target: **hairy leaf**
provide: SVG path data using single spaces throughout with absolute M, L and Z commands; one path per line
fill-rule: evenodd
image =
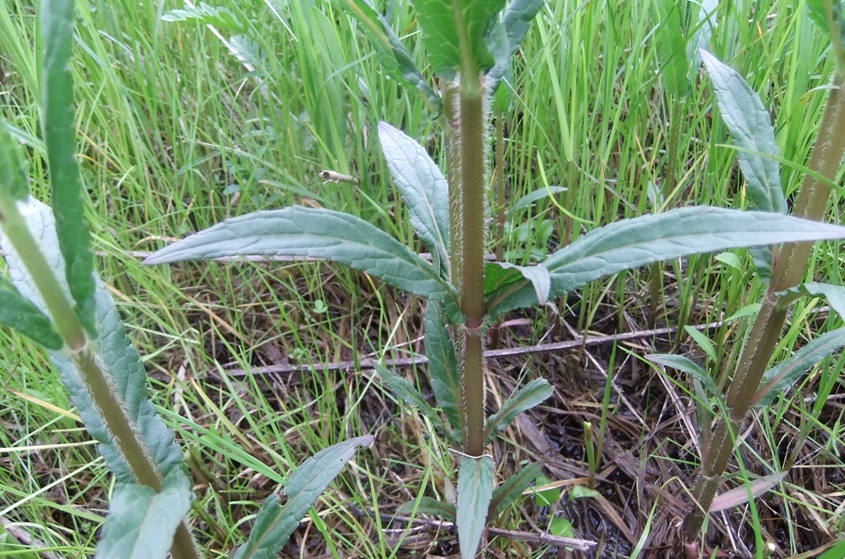
M 506 7 L 502 17 L 502 22 L 508 38 L 511 56 L 515 53 L 530 28 L 531 23 L 545 3 L 545 0 L 511 0 Z
M 177 9 L 171 10 L 162 15 L 161 19 L 168 22 L 191 21 L 195 21 L 202 24 L 214 26 L 231 30 L 237 32 L 242 33 L 246 31 L 246 27 L 237 17 L 232 11 L 224 7 L 213 7 L 203 2 L 196 6 L 188 6 L 183 9 Z
M 512 505 L 535 480 L 540 474 L 544 465 L 539 462 L 533 462 L 522 468 L 519 472 L 505 480 L 493 493 L 489 509 L 491 517 L 505 510 Z
M 440 97 L 431 87 L 416 66 L 411 55 L 399 38 L 382 15 L 376 11 L 369 0 L 340 0 L 340 4 L 362 24 L 370 40 L 380 55 L 380 61 L 387 70 L 389 75 L 399 82 L 415 88 L 424 94 L 432 110 L 439 113 L 442 108 Z
M 452 338 L 444 323 L 441 309 L 438 302 L 429 302 L 426 306 L 424 321 L 425 337 L 425 352 L 429 360 L 428 367 L 432 390 L 439 405 L 446 416 L 453 430 L 455 437 L 462 434 L 461 418 L 459 410 L 459 405 L 461 392 L 460 383 L 460 373 L 455 354 L 455 350 Z
M 190 508 L 192 497 L 190 479 L 179 469 L 174 469 L 164 480 L 161 491 L 157 493 L 150 487 L 132 483 L 118 485 L 110 502 L 108 515 L 103 528 L 102 537 L 97 546 L 96 557 L 104 559 L 118 558 L 125 559 L 163 559 L 168 556 L 175 532 L 183 518 Z
M 547 301 L 551 285 L 551 277 L 547 268 L 539 265 L 523 267 L 505 262 L 494 262 L 485 267 L 486 270 L 492 267 L 500 267 L 504 269 L 510 269 L 519 272 L 519 274 L 530 282 L 534 288 L 538 303 L 543 306 Z
M 766 406 L 774 402 L 775 398 L 785 393 L 799 380 L 804 373 L 825 358 L 845 346 L 845 328 L 840 328 L 822 335 L 813 340 L 796 352 L 788 359 L 764 373 L 761 385 L 754 397 L 753 402 L 755 406 Z
M 274 559 L 307 512 L 352 457 L 358 447 L 370 445 L 374 439 L 370 434 L 336 444 L 321 451 L 306 460 L 290 477 L 285 485 L 283 492 L 289 498 L 285 504 L 281 505 L 277 494 L 266 499 L 259 511 L 247 542 L 236 551 L 232 559 Z
M 295 206 L 279 210 L 261 211 L 227 220 L 158 251 L 144 261 L 147 265 L 195 259 L 210 259 L 227 256 L 254 255 L 268 256 L 273 255 L 304 256 L 333 260 L 375 276 L 403 290 L 425 297 L 438 299 L 455 292 L 448 282 L 442 278 L 431 265 L 380 229 L 365 221 L 351 215 L 335 211 Z
M 681 3 L 676 0 L 661 0 L 658 5 L 661 23 L 657 31 L 658 49 L 662 59 L 661 72 L 668 92 L 678 98 L 686 96 L 689 92 L 690 86 L 688 77 L 689 69 L 685 46 L 686 40 L 684 36 L 681 12 Z
M 494 63 L 494 58 L 487 43 L 488 32 L 493 19 L 503 7 L 506 0 L 412 0 L 423 32 L 423 39 L 430 63 L 437 74 L 447 80 L 452 80 L 460 70 L 482 72 L 492 67 Z M 462 68 L 464 59 L 470 64 L 472 68 Z M 466 41 L 461 45 L 462 36 Z
M 787 205 L 780 177 L 780 166 L 776 159 L 779 152 L 769 114 L 763 105 L 758 96 L 738 73 L 706 51 L 702 51 L 701 55 L 707 72 L 713 85 L 721 115 L 735 143 L 744 150 L 737 153 L 740 167 L 748 185 L 748 194 L 756 208 L 763 211 L 783 213 L 787 213 Z
M 26 200 L 29 194 L 28 177 L 24 168 L 24 159 L 21 146 L 11 135 L 4 119 L 0 119 L 0 191 L 7 194 L 13 200 Z
M 419 498 L 419 501 L 411 501 L 405 503 L 397 509 L 397 514 L 412 514 L 415 510 L 419 514 L 426 514 L 440 517 L 446 520 L 454 522 L 456 518 L 456 510 L 455 505 L 443 502 L 433 498 L 424 496 Z
M 750 498 L 757 498 L 782 481 L 786 476 L 788 472 L 780 472 L 778 473 L 764 476 L 755 480 L 751 481 L 749 485 L 743 485 L 725 492 L 715 497 L 712 501 L 709 508 L 709 512 L 712 513 L 727 509 L 732 507 L 746 504 Z
M 694 32 L 692 40 L 687 44 L 687 58 L 691 61 L 690 70 L 690 81 L 694 82 L 701 63 L 701 59 L 700 50 L 708 48 L 712 33 L 716 26 L 716 12 L 719 4 L 718 0 L 701 0 L 697 21 L 697 27 Z
M 645 357 L 650 361 L 680 371 L 689 375 L 700 382 L 707 391 L 711 397 L 715 397 L 719 398 L 723 396 L 720 390 L 713 380 L 703 368 L 689 358 L 683 356 L 670 354 L 650 354 Z
M 476 554 L 486 525 L 487 514 L 493 491 L 493 476 L 494 464 L 492 459 L 488 455 L 476 458 L 466 457 L 461 458 L 458 481 L 457 514 L 457 527 L 462 559 L 475 559 Z
M 94 343 L 127 410 L 134 421 L 152 456 L 164 476 L 183 465 L 182 454 L 171 430 L 166 427 L 148 398 L 145 371 L 137 352 L 126 335 L 125 329 L 109 292 L 94 273 L 96 283 L 95 309 L 100 335 Z M 80 374 L 70 357 L 59 351 L 49 351 L 50 360 L 57 367 L 88 432 L 101 443 L 99 450 L 120 482 L 133 483 L 135 478 L 112 438 L 81 379 Z M 25 214 L 30 228 L 40 241 L 40 247 L 52 269 L 61 270 L 65 266 L 58 244 L 52 212 L 47 206 L 30 197 Z M 44 305 L 32 280 L 14 249 L 4 239 L 2 248 L 6 254 L 11 280 L 20 293 L 44 312 Z
M 810 283 L 802 284 L 787 291 L 787 293 L 799 295 L 809 295 L 817 297 L 824 297 L 836 313 L 845 320 L 845 287 L 831 284 L 811 282 Z
M 90 243 L 89 233 L 84 218 L 84 209 L 82 201 L 82 185 L 75 153 L 76 137 L 72 80 L 70 66 L 74 9 L 73 2 L 65 0 L 43 0 L 39 13 L 44 44 L 42 102 L 42 133 L 45 140 L 51 189 L 51 202 L 54 210 L 60 248 L 66 264 L 64 269 L 79 318 L 90 335 L 96 335 L 94 320 L 94 302 L 93 255 L 89 249 Z
M 440 427 L 444 427 L 442 421 L 436 412 L 425 400 L 422 395 L 408 380 L 380 364 L 376 363 L 374 367 L 377 372 L 384 383 L 394 395 L 408 404 L 416 407 Z
M 22 296 L 14 286 L 4 277 L 0 275 L 0 323 L 12 328 L 47 348 L 53 350 L 58 350 L 62 348 L 64 343 L 61 337 L 54 329 L 51 321 L 40 309 L 27 299 Z
M 828 239 L 845 238 L 845 228 L 830 224 L 802 219 L 775 213 L 726 209 L 703 206 L 672 209 L 666 212 L 615 222 L 592 231 L 551 255 L 543 264 L 551 272 L 552 284 L 549 298 L 554 298 L 597 279 L 628 269 L 699 253 L 713 252 L 734 248 Z M 489 312 L 494 316 L 511 309 L 537 304 L 536 296 L 526 280 L 507 285 L 487 297 Z
M 389 168 L 402 197 L 409 210 L 411 222 L 417 234 L 432 254 L 436 254 L 444 265 L 444 275 L 448 275 L 449 249 L 450 240 L 448 187 L 445 178 L 437 165 L 429 156 L 425 149 L 407 135 L 386 123 L 380 122 L 378 128 L 382 149 Z
M 485 431 L 485 441 L 511 423 L 517 415 L 538 405 L 552 395 L 553 389 L 545 379 L 540 378 L 531 381 L 522 387 L 509 397 L 500 410 L 489 418 Z

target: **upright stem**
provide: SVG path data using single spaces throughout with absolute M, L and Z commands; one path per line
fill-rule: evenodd
M 689 543 L 696 539 L 733 450 L 734 438 L 731 434 L 744 419 L 753 401 L 763 374 L 776 347 L 787 313 L 786 304 L 778 299 L 774 294 L 796 286 L 804 275 L 812 243 L 789 243 L 784 245 L 774 260 L 772 279 L 764 301 L 755 321 L 728 391 L 727 400 L 729 416 L 720 423 L 703 451 L 702 475 L 696 483 L 693 493 L 696 505 L 683 522 L 682 529 L 684 540 Z M 822 120 L 821 127 L 810 159 L 809 168 L 831 181 L 835 179 L 845 153 L 845 74 L 839 73 L 835 78 Z M 830 192 L 829 185 L 808 174 L 802 186 L 794 212 L 795 216 L 815 220 L 823 219 Z

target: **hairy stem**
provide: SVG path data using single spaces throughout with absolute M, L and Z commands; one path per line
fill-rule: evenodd
M 702 475 L 694 489 L 693 496 L 697 504 L 684 520 L 682 528 L 684 540 L 690 542 L 698 536 L 721 476 L 733 451 L 734 441 L 729 432 L 730 428 L 736 428 L 745 417 L 753 401 L 763 374 L 776 347 L 787 313 L 786 305 L 774 295 L 797 285 L 803 277 L 812 247 L 811 243 L 788 243 L 783 246 L 774 263 L 772 278 L 765 300 L 755 321 L 728 391 L 727 402 L 729 414 L 718 426 L 703 451 Z M 822 120 L 821 127 L 810 159 L 809 168 L 830 181 L 835 179 L 845 153 L 845 74 L 839 73 L 835 78 Z M 795 216 L 815 220 L 823 219 L 831 188 L 827 183 L 807 174 L 794 210 Z

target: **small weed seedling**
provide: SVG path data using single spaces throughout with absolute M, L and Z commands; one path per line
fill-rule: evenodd
M 690 255 L 733 248 L 798 243 L 807 250 L 807 241 L 844 238 L 845 228 L 788 216 L 775 211 L 742 211 L 701 206 L 681 208 L 614 223 L 590 231 L 532 267 L 487 260 L 487 225 L 488 113 L 492 97 L 511 67 L 511 59 L 544 1 L 540 0 L 415 0 L 414 4 L 430 66 L 438 77 L 438 91 L 427 82 L 394 31 L 367 0 L 343 0 L 343 4 L 366 29 L 387 71 L 397 80 L 423 92 L 432 108 L 442 111 L 445 140 L 445 176 L 421 145 L 384 121 L 378 127 L 382 150 L 418 237 L 433 255 L 430 263 L 377 227 L 353 216 L 328 209 L 296 207 L 254 213 L 226 221 L 160 250 L 146 261 L 151 264 L 242 255 L 284 255 L 326 259 L 345 264 L 428 300 L 425 316 L 425 338 L 431 384 L 443 417 L 403 378 L 381 366 L 381 379 L 402 399 L 417 406 L 448 434 L 460 456 L 456 503 L 443 503 L 440 510 L 456 520 L 463 559 L 477 555 L 488 519 L 508 505 L 539 475 L 540 467 L 532 463 L 499 487 L 493 488 L 495 464 L 485 450 L 489 442 L 520 413 L 540 403 L 551 394 L 551 386 L 543 379 L 533 379 L 510 396 L 497 413 L 485 418 L 484 355 L 485 330 L 505 312 L 547 302 L 599 278 L 633 268 Z M 730 454 L 730 445 L 720 459 Z
M 4 121 L 0 122 L 0 240 L 11 278 L 0 276 L 0 321 L 44 347 L 58 370 L 89 433 L 101 443 L 100 452 L 118 481 L 97 549 L 98 558 L 164 559 L 170 554 L 177 559 L 189 559 L 203 557 L 184 519 L 192 503 L 192 483 L 172 431 L 165 425 L 148 398 L 145 371 L 138 354 L 128 338 L 112 298 L 94 270 L 90 242 L 81 199 L 82 182 L 75 156 L 76 137 L 70 61 L 74 10 L 73 0 L 45 0 L 38 8 L 44 44 L 42 92 L 43 134 L 50 174 L 52 209 L 30 197 L 21 147 Z M 236 551 L 235 558 L 275 557 L 310 507 L 351 458 L 358 446 L 368 445 L 373 439 L 368 434 L 319 451 L 288 477 L 284 490 L 289 499 L 283 506 L 275 494 L 262 505 L 249 540 Z

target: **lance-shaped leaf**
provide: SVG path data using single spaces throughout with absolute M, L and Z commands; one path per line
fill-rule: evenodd
M 53 350 L 61 349 L 64 344 L 62 338 L 54 329 L 51 321 L 42 311 L 31 302 L 20 294 L 14 286 L 4 277 L 0 275 L 0 323 L 12 328 L 47 348 Z
M 440 113 L 442 107 L 439 95 L 433 90 L 416 66 L 411 55 L 385 19 L 372 5 L 370 0 L 340 0 L 340 4 L 361 23 L 368 37 L 380 55 L 380 60 L 390 76 L 399 82 L 409 85 L 424 94 L 433 112 Z
M 688 44 L 687 58 L 692 61 L 690 67 L 690 81 L 694 82 L 701 63 L 700 49 L 708 49 L 711 35 L 716 25 L 716 12 L 719 4 L 718 0 L 701 0 L 696 27 L 692 39 Z
M 274 559 L 307 512 L 352 457 L 358 447 L 370 445 L 375 437 L 366 435 L 336 444 L 319 452 L 305 461 L 290 477 L 285 485 L 283 492 L 289 498 L 285 504 L 281 506 L 278 495 L 273 495 L 266 500 L 260 509 L 247 542 L 235 552 L 233 559 Z
M 280 210 L 262 211 L 227 220 L 158 251 L 144 261 L 147 265 L 188 260 L 248 255 L 305 256 L 335 261 L 375 276 L 403 290 L 422 296 L 436 299 L 454 293 L 454 289 L 438 273 L 431 265 L 383 231 L 355 216 L 335 211 L 294 206 Z
M 736 248 L 795 242 L 845 238 L 845 228 L 830 224 L 802 219 L 775 213 L 696 206 L 675 209 L 662 213 L 618 221 L 592 231 L 551 255 L 542 265 L 549 269 L 552 278 L 551 299 L 604 276 L 612 275 L 624 270 L 690 255 Z M 487 297 L 489 312 L 494 316 L 507 310 L 537 304 L 536 296 L 527 281 L 520 281 L 503 287 Z
M 189 509 L 192 498 L 190 479 L 179 469 L 175 469 L 164 480 L 161 491 L 157 493 L 149 487 L 133 483 L 118 485 L 110 502 L 109 511 L 97 549 L 96 557 L 103 559 L 117 558 L 126 559 L 163 559 L 168 556 L 176 529 Z
M 749 498 L 757 498 L 782 481 L 786 476 L 788 472 L 781 472 L 756 479 L 745 485 L 732 489 L 719 495 L 712 500 L 708 511 L 712 513 L 727 509 L 736 506 L 743 505 L 749 501 Z
M 7 194 L 12 200 L 26 200 L 29 193 L 28 178 L 24 168 L 21 144 L 12 137 L 4 119 L 0 119 L 0 191 Z
M 701 54 L 704 65 L 713 85 L 721 116 L 727 127 L 734 142 L 743 149 L 737 153 L 739 164 L 748 185 L 748 193 L 755 207 L 761 211 L 787 213 L 787 205 L 780 178 L 780 167 L 777 160 L 779 153 L 769 115 L 758 96 L 738 73 L 705 50 Z
M 43 113 L 42 130 L 46 145 L 51 191 L 51 202 L 54 209 L 60 249 L 67 265 L 64 269 L 80 321 L 91 335 L 96 335 L 94 320 L 94 303 L 93 254 L 89 251 L 90 243 L 89 233 L 84 218 L 84 208 L 82 202 L 82 185 L 75 154 L 76 138 L 72 79 L 70 69 L 74 7 L 74 3 L 66 0 L 44 0 L 39 11 L 41 22 L 41 35 L 44 41 L 42 104 Z
M 475 559 L 476 555 L 486 524 L 487 514 L 493 491 L 493 476 L 494 464 L 492 459 L 488 455 L 476 458 L 470 457 L 462 457 L 460 464 L 457 492 L 457 520 L 458 536 L 462 559 Z
M 511 204 L 507 211 L 506 217 L 510 217 L 518 211 L 528 207 L 534 203 L 545 198 L 551 198 L 555 195 L 567 191 L 567 188 L 560 186 L 549 186 L 540 188 L 520 198 Z
M 424 496 L 415 501 L 406 502 L 397 509 L 397 514 L 412 514 L 415 510 L 417 514 L 427 514 L 440 517 L 446 520 L 454 522 L 456 519 L 456 507 L 452 504 L 443 502 L 433 498 Z
M 494 490 L 490 504 L 490 516 L 497 514 L 511 506 L 536 479 L 540 474 L 544 465 L 539 462 L 533 462 L 522 468 L 517 474 L 510 477 L 498 487 Z
M 443 265 L 444 275 L 448 275 L 449 249 L 449 211 L 448 188 L 445 178 L 437 165 L 429 156 L 425 149 L 407 135 L 386 123 L 380 122 L 378 129 L 382 150 L 394 180 L 409 211 L 411 223 L 420 239 Z
M 754 397 L 753 404 L 757 406 L 765 406 L 771 404 L 777 396 L 784 394 L 798 381 L 805 372 L 829 355 L 845 346 L 845 328 L 841 328 L 826 333 L 813 340 L 796 352 L 789 358 L 766 372 L 763 377 L 761 385 Z
M 486 426 L 484 438 L 486 442 L 496 433 L 503 429 L 513 421 L 517 415 L 538 405 L 552 395 L 553 389 L 545 379 L 534 379 L 522 387 L 507 400 L 499 411 L 490 417 Z
M 425 400 L 418 390 L 406 379 L 377 362 L 374 367 L 377 372 L 384 383 L 394 395 L 407 403 L 416 407 L 439 426 L 438 427 L 443 428 L 444 426 L 438 415 L 435 411 Z
M 540 305 L 544 305 L 547 301 L 551 285 L 551 277 L 547 268 L 543 266 L 520 266 L 505 262 L 495 262 L 488 264 L 485 268 L 485 273 L 499 267 L 504 270 L 513 270 L 530 282 L 534 289 L 537 300 Z M 498 281 L 504 281 L 501 273 L 495 274 Z
M 206 25 L 211 25 L 219 28 L 223 28 L 240 33 L 244 33 L 247 29 L 246 27 L 230 9 L 223 7 L 216 7 L 210 6 L 204 2 L 200 2 L 198 6 L 193 6 L 189 5 L 184 8 L 171 10 L 162 15 L 161 19 L 168 22 L 193 21 Z
M 442 310 L 438 302 L 429 302 L 426 306 L 424 321 L 425 339 L 425 353 L 429 360 L 428 368 L 432 390 L 439 405 L 453 429 L 454 437 L 462 434 L 459 406 L 461 392 L 460 385 L 460 374 L 452 338 L 443 320 Z
M 122 407 L 127 410 L 163 477 L 183 465 L 182 454 L 171 430 L 166 427 L 148 398 L 145 371 L 137 352 L 126 335 L 125 329 L 110 294 L 96 275 L 95 309 L 100 335 L 94 343 L 119 397 L 123 400 Z M 99 450 L 120 482 L 131 483 L 135 481 L 135 477 L 94 404 L 77 367 L 69 356 L 60 351 L 48 351 L 51 362 L 56 366 L 89 433 L 101 443 Z M 24 212 L 31 230 L 40 241 L 40 247 L 52 270 L 62 270 L 65 264 L 58 245 L 52 212 L 48 207 L 31 198 Z M 5 253 L 12 282 L 21 294 L 43 311 L 44 304 L 14 247 L 2 237 L 2 247 Z
M 801 295 L 808 295 L 825 298 L 833 310 L 843 318 L 845 318 L 845 287 L 831 284 L 811 282 L 798 286 L 777 294 L 779 296 L 797 297 Z
M 681 13 L 681 3 L 676 0 L 661 0 L 658 4 L 661 23 L 657 31 L 658 51 L 662 57 L 661 73 L 668 92 L 676 97 L 685 97 L 689 90 L 689 66 L 685 50 L 686 39 L 684 35 Z
M 545 0 L 511 0 L 508 4 L 502 16 L 502 21 L 509 43 L 510 54 L 513 55 L 516 51 L 530 28 L 531 23 L 545 3 Z
M 423 33 L 423 39 L 430 63 L 435 72 L 444 79 L 453 80 L 459 70 L 480 72 L 491 68 L 495 62 L 487 41 L 488 29 L 493 18 L 500 12 L 504 5 L 504 0 L 414 0 L 414 4 Z M 465 59 L 470 68 L 462 68 Z
M 509 2 L 502 15 L 501 25 L 492 25 L 488 34 L 487 42 L 493 52 L 495 64 L 488 73 L 493 88 L 497 88 L 501 80 L 511 73 L 513 55 L 518 49 L 529 29 L 531 22 L 545 3 L 544 0 L 514 0 Z M 507 89 L 496 89 L 494 105 L 506 110 Z
M 650 354 L 645 357 L 650 361 L 667 367 L 672 368 L 687 374 L 699 381 L 711 397 L 719 398 L 723 396 L 717 385 L 706 371 L 696 363 L 685 356 L 669 354 Z

